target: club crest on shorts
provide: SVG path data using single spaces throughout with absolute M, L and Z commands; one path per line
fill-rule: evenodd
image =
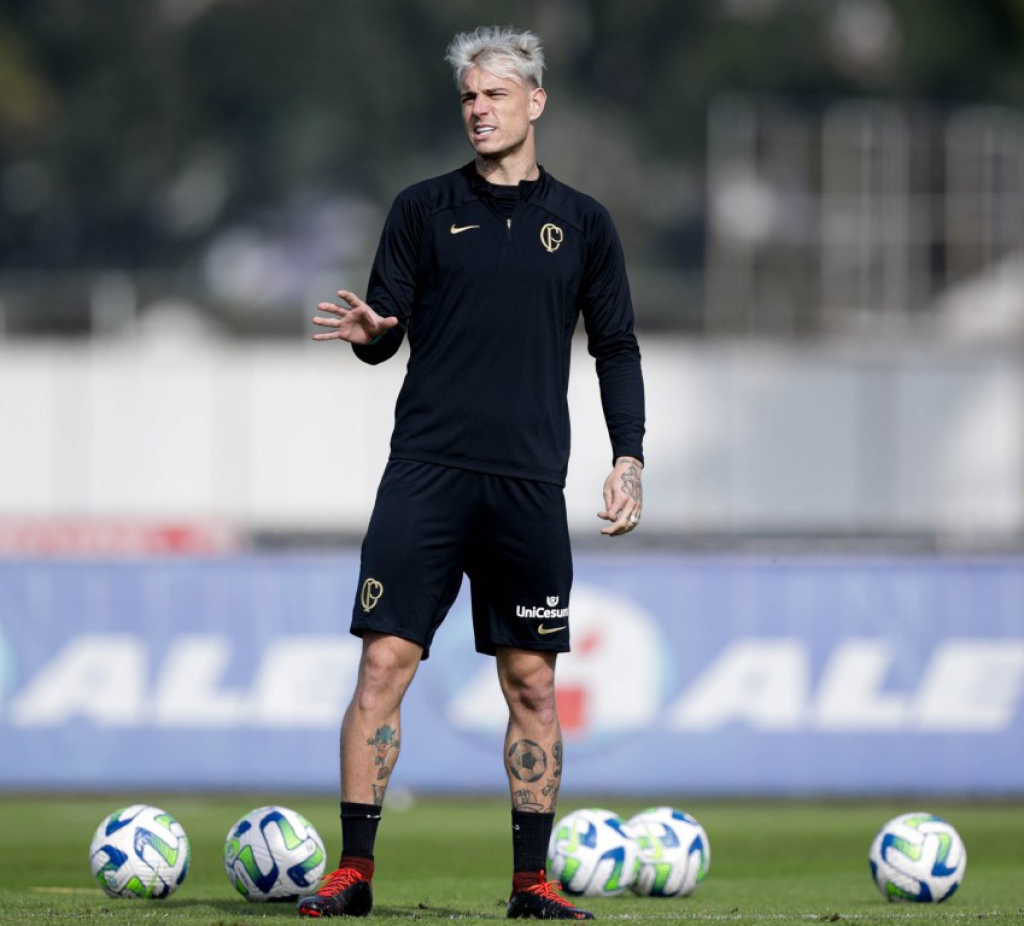
M 367 578 L 362 585 L 360 593 L 360 602 L 364 612 L 369 613 L 377 603 L 383 594 L 383 584 L 374 578 Z

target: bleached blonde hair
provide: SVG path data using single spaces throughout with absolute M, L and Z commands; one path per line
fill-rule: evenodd
M 487 26 L 477 28 L 473 32 L 457 34 L 447 49 L 446 59 L 453 69 L 456 86 L 460 89 L 466 73 L 474 66 L 479 66 L 498 77 L 505 78 L 517 78 L 527 84 L 541 88 L 545 63 L 540 37 L 530 31 L 522 31 L 509 27 Z

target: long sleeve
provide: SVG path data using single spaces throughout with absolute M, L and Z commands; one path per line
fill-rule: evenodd
M 611 444 L 613 461 L 621 456 L 632 456 L 643 462 L 643 440 L 645 432 L 645 400 L 640 351 L 634 332 L 634 314 L 622 247 L 610 216 L 603 210 L 597 213 L 593 228 L 588 229 L 588 258 L 582 293 L 582 313 L 588 337 L 588 350 L 595 359 L 603 411 Z

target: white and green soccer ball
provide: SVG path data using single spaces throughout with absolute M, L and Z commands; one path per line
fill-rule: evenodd
M 167 897 L 179 887 L 187 875 L 190 859 L 189 839 L 178 821 L 160 808 L 136 803 L 116 811 L 103 820 L 94 834 L 90 848 L 90 865 L 93 876 L 101 888 L 112 897 L 155 899 Z
M 301 814 L 284 806 L 270 805 L 252 810 L 237 821 L 227 834 L 223 856 L 225 871 L 234 888 L 249 901 L 264 901 L 291 899 L 314 892 L 324 873 L 326 858 L 324 844 L 315 827 Z
M 872 875 L 880 892 L 888 901 L 940 902 L 951 896 L 960 887 L 966 867 L 966 849 L 957 831 L 950 823 L 930 813 L 916 812 L 902 815 L 890 820 L 880 830 L 869 848 L 869 859 Z
M 547 877 L 561 882 L 564 891 L 570 895 L 608 897 L 620 895 L 632 886 L 639 862 L 637 845 L 619 816 L 610 811 L 598 808 L 587 808 L 574 811 L 561 818 L 554 826 L 548 848 Z
M 711 850 L 706 831 L 693 816 L 671 807 L 650 807 L 628 820 L 627 828 L 637 842 L 639 854 L 639 870 L 632 888 L 637 895 L 660 897 L 682 897 L 693 893 L 704 881 L 710 868 Z

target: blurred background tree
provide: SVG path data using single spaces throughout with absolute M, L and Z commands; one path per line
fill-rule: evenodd
M 811 108 L 842 97 L 882 98 L 941 106 L 978 99 L 1017 106 L 1024 102 L 1024 0 L 543 0 L 432 3 L 427 0 L 99 0 L 5 0 L 0 6 L 0 267 L 11 306 L 39 272 L 88 273 L 106 270 L 157 274 L 154 289 L 202 292 L 205 306 L 245 304 L 272 332 L 281 307 L 345 284 L 361 289 L 385 208 L 402 185 L 469 161 L 444 50 L 454 32 L 492 21 L 539 30 L 548 49 L 550 105 L 539 134 L 542 162 L 557 176 L 592 193 L 609 205 L 631 254 L 648 272 L 697 273 L 704 260 L 706 123 L 709 101 L 728 91 L 775 95 Z

